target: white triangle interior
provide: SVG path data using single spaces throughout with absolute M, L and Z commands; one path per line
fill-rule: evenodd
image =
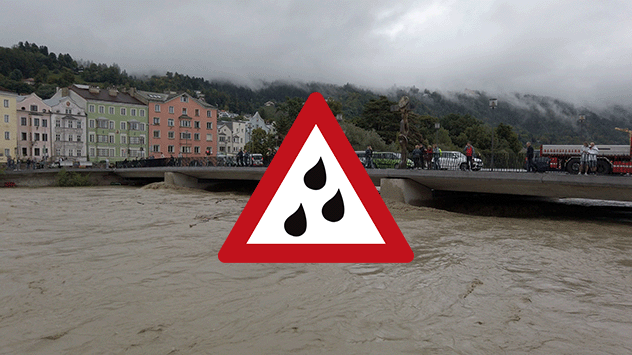
M 328 144 L 317 126 L 315 126 L 299 153 L 247 243 L 252 244 L 384 244 L 384 241 Z M 322 216 L 322 208 L 337 192 L 339 188 L 342 195 L 345 209 L 344 217 L 339 222 L 329 222 Z M 304 184 L 304 174 L 317 164 L 321 157 L 326 169 L 326 185 L 318 190 L 312 190 Z M 305 212 L 307 223 L 307 227 L 304 233 L 297 237 L 291 235 L 286 232 L 284 226 L 286 219 L 297 211 L 301 203 Z

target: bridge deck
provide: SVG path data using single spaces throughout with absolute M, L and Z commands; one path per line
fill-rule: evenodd
M 426 187 L 434 190 L 519 195 L 561 198 L 581 198 L 624 201 L 632 201 L 632 177 L 626 176 L 607 175 L 587 176 L 553 172 L 543 173 L 509 172 L 488 172 L 417 170 L 373 169 L 368 171 L 369 175 L 377 186 L 381 178 L 389 178 L 410 179 Z M 208 180 L 260 180 L 266 168 L 240 167 L 160 167 L 158 168 L 139 168 L 115 169 L 115 173 L 126 178 L 162 178 L 165 172 L 176 172 L 201 179 Z

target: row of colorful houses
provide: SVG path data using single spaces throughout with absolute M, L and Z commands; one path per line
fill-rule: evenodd
M 0 140 L 0 163 L 6 163 L 9 157 L 39 161 L 71 160 L 75 162 L 88 161 L 98 162 L 106 159 L 111 162 L 148 157 L 158 158 L 171 156 L 197 158 L 237 153 L 249 141 L 252 130 L 259 127 L 270 133 L 274 128 L 262 120 L 258 113 L 241 121 L 218 121 L 218 108 L 186 93 L 161 93 L 142 91 L 134 89 L 120 90 L 115 88 L 103 89 L 92 86 L 75 84 L 66 88 L 59 88 L 50 99 L 43 100 L 35 94 L 23 96 L 0 89 L 0 131 L 3 135 Z

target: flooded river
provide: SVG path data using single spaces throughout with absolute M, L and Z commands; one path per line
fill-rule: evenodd
M 551 217 L 531 214 L 524 217 L 476 215 L 390 203 L 389 208 L 416 255 L 411 264 L 221 264 L 216 255 L 248 199 L 248 195 L 154 188 L 105 187 L 87 188 L 0 189 L 0 354 L 453 354 L 632 354 L 632 225 L 629 220 L 605 213 L 593 218 L 562 215 Z

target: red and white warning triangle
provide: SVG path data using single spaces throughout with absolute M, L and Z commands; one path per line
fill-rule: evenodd
M 226 240 L 219 253 L 221 262 L 268 263 L 301 262 L 316 263 L 321 262 L 354 263 L 409 262 L 415 257 L 407 242 L 373 184 L 321 94 L 315 93 L 309 97 Z

